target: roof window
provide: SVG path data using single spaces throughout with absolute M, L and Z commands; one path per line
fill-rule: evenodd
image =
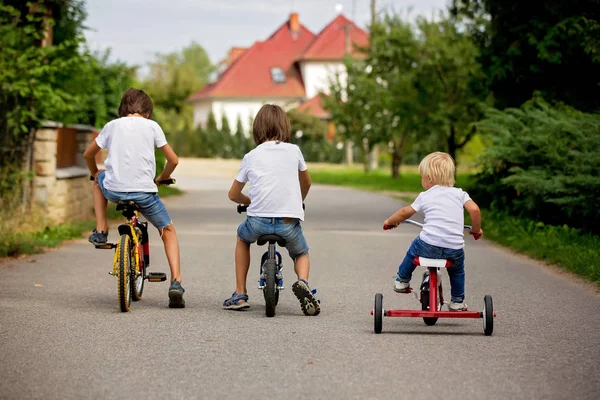
M 285 83 L 286 81 L 286 76 L 284 71 L 282 68 L 274 67 L 275 68 L 271 68 L 271 77 L 273 82 L 276 83 Z

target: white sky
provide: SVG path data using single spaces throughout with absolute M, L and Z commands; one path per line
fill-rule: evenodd
M 345 15 L 363 27 L 370 21 L 370 0 L 87 0 L 86 5 L 88 16 L 85 24 L 90 28 L 85 35 L 92 50 L 112 49 L 112 57 L 132 65 L 144 65 L 151 60 L 156 52 L 164 53 L 178 50 L 195 41 L 204 47 L 214 64 L 223 58 L 232 46 L 248 47 L 258 40 L 264 40 L 288 19 L 290 12 L 295 11 L 299 13 L 301 23 L 316 34 L 337 15 L 336 5 L 341 4 Z M 390 9 L 404 12 L 410 7 L 413 15 L 425 15 L 430 17 L 446 7 L 447 0 L 376 0 L 378 11 Z

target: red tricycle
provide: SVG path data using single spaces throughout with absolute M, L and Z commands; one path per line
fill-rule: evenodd
M 378 334 L 382 332 L 382 323 L 383 317 L 422 317 L 426 325 L 430 326 L 435 324 L 439 318 L 483 318 L 483 324 L 484 334 L 488 336 L 492 335 L 494 318 L 496 315 L 493 310 L 493 306 L 492 297 L 488 295 L 484 296 L 484 304 L 483 311 L 442 311 L 442 307 L 447 303 L 444 303 L 440 273 L 440 268 L 447 268 L 453 265 L 451 261 L 443 259 L 429 259 L 422 257 L 416 257 L 414 261 L 415 265 L 427 268 L 420 285 L 420 296 L 416 298 L 421 302 L 421 310 L 387 310 L 383 309 L 383 296 L 380 292 L 375 295 L 374 309 L 370 312 L 374 317 L 374 331 Z M 424 225 L 412 220 L 407 220 L 403 222 L 421 227 Z M 391 229 L 393 226 L 384 226 L 384 229 Z M 406 293 L 410 293 L 413 289 L 409 289 Z M 470 226 L 465 226 L 465 229 L 470 229 Z M 433 304 L 433 309 L 429 306 Z

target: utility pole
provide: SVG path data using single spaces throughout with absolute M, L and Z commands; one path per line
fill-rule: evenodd
M 369 170 L 372 170 L 378 168 L 378 159 L 379 149 L 377 144 L 375 144 L 368 157 L 369 166 Z M 376 12 L 376 0 L 371 0 L 371 30 L 377 19 Z

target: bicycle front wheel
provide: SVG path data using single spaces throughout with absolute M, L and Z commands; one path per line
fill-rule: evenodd
M 131 274 L 131 238 L 127 235 L 122 235 L 119 240 L 119 244 L 117 249 L 118 253 L 118 293 L 119 307 L 122 313 L 130 310 L 131 296 L 131 287 L 129 283 Z

